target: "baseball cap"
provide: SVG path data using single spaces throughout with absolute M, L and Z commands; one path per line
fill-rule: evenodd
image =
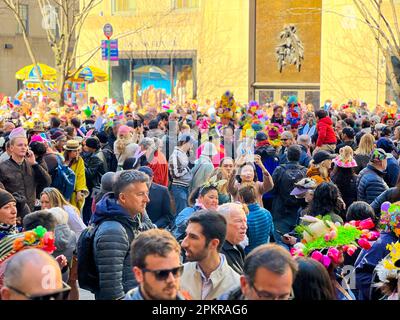
M 259 141 L 263 141 L 268 139 L 267 135 L 263 132 L 258 132 L 256 135 L 255 139 Z
M 316 181 L 311 178 L 304 178 L 294 184 L 296 186 L 295 187 L 290 194 L 291 195 L 298 197 L 302 196 L 303 195 L 308 191 L 316 189 L 317 185 Z
M 334 155 L 324 150 L 323 150 L 316 152 L 313 156 L 314 164 L 318 164 L 324 161 L 329 159 L 332 160 L 337 156 L 335 155 Z
M 348 138 L 353 139 L 355 137 L 355 133 L 354 129 L 349 127 L 345 127 L 344 129 L 343 127 L 342 133 L 346 135 Z
M 377 142 L 376 147 L 382 149 L 387 153 L 389 153 L 396 149 L 395 148 L 394 142 L 387 138 L 380 138 Z
M 386 159 L 391 158 L 391 155 L 385 152 L 385 150 L 381 148 L 377 148 L 371 152 L 370 157 L 370 162 L 377 161 L 381 161 Z

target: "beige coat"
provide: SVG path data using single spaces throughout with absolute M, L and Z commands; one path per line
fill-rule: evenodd
M 224 262 L 220 268 L 211 273 L 210 277 L 212 282 L 212 288 L 208 294 L 205 300 L 212 300 L 217 298 L 221 295 L 240 285 L 240 275 L 235 272 L 228 264 L 225 257 Z M 201 300 L 202 282 L 201 273 L 196 268 L 197 262 L 189 262 L 184 264 L 184 270 L 180 280 L 181 285 L 181 289 L 186 291 L 189 293 L 193 300 Z

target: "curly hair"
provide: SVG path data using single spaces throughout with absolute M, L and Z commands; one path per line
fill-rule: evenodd
M 331 183 L 323 182 L 315 189 L 314 196 L 312 201 L 309 206 L 305 211 L 308 215 L 316 216 L 320 215 L 322 216 L 326 215 L 330 213 L 334 213 L 340 215 L 342 210 L 342 203 L 339 198 L 341 197 L 340 192 L 338 188 L 335 184 Z

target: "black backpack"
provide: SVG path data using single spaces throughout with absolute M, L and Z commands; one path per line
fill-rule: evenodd
M 115 172 L 116 172 L 118 165 L 118 161 L 114 153 L 109 149 L 105 148 L 100 151 L 103 153 L 107 165 L 106 172 L 110 171 Z
M 116 218 L 112 218 L 103 220 L 98 224 L 90 224 L 81 234 L 79 238 L 77 246 L 78 274 L 78 279 L 79 287 L 94 293 L 99 290 L 99 276 L 97 266 L 95 261 L 94 252 L 94 240 L 96 232 L 102 223 L 106 221 L 118 221 L 114 219 Z M 122 224 L 128 234 L 132 234 L 132 229 L 131 231 L 122 223 L 119 221 Z
M 279 178 L 280 182 L 280 186 L 282 186 L 281 191 L 285 191 L 285 193 L 281 192 L 281 196 L 284 198 L 285 206 L 299 206 L 302 201 L 294 196 L 290 195 L 290 192 L 293 191 L 296 182 L 297 182 L 306 176 L 306 169 L 299 165 L 288 164 L 286 165 L 281 165 L 282 169 L 281 174 Z

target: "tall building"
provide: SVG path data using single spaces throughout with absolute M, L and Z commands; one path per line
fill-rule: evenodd
M 284 99 L 291 95 L 297 95 L 300 101 L 319 107 L 327 98 L 338 104 L 344 103 L 351 99 L 364 100 L 371 108 L 376 104 L 395 98 L 388 85 L 385 60 L 370 29 L 364 21 L 352 0 L 111 0 L 104 1 L 91 12 L 81 31 L 77 56 L 79 64 L 87 63 L 108 70 L 108 61 L 102 60 L 101 41 L 105 39 L 102 26 L 110 22 L 114 31 L 112 39 L 118 39 L 119 61 L 111 63 L 112 82 L 110 95 L 121 102 L 133 100 L 139 104 L 156 104 L 169 95 L 180 101 L 196 99 L 202 102 L 207 99 L 219 98 L 224 91 L 232 90 L 237 100 L 243 102 L 254 99 L 262 103 Z M 109 95 L 108 83 L 96 83 L 89 86 L 89 94 L 101 99 Z M 394 24 L 389 1 L 383 1 L 382 9 L 389 23 Z M 373 15 L 379 18 L 375 10 L 370 8 Z M 399 6 L 400 1 L 394 1 L 395 6 Z
M 24 42 L 21 29 L 18 24 L 13 14 L 1 4 L 0 9 L 1 24 L 0 33 L 0 93 L 10 96 L 14 96 L 22 84 L 16 80 L 15 73 L 21 68 L 32 63 Z M 42 16 L 37 1 L 20 1 L 20 12 L 27 30 L 29 40 L 33 51 L 38 62 L 50 65 L 54 67 L 54 56 L 48 43 L 46 33 L 42 26 Z
M 249 2 L 241 0 L 105 0 L 91 12 L 81 32 L 78 53 L 78 63 L 82 64 L 93 55 L 88 64 L 108 70 L 108 62 L 102 59 L 102 53 L 100 49 L 101 41 L 106 39 L 103 33 L 103 26 L 109 22 L 113 28 L 113 35 L 111 39 L 118 39 L 119 62 L 112 62 L 111 72 L 112 76 L 111 96 L 122 102 L 133 100 L 139 105 L 155 105 L 168 95 L 172 96 L 182 103 L 186 100 L 211 98 L 218 98 L 227 90 L 232 90 L 237 100 L 244 101 L 248 100 L 248 84 Z M 95 96 L 99 99 L 108 96 L 108 83 L 95 83 L 89 85 L 89 96 Z

